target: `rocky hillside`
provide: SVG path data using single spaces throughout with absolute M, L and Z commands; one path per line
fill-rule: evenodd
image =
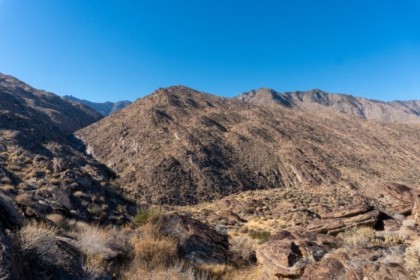
M 410 101 L 402 101 L 384 102 L 341 94 L 330 94 L 317 89 L 309 91 L 297 91 L 293 92 L 279 93 L 271 89 L 265 88 L 259 89 L 238 95 L 238 99 L 255 104 L 266 105 L 280 105 L 289 108 L 306 112 L 316 112 L 322 110 L 328 112 L 344 113 L 356 116 L 364 119 L 373 120 L 386 123 L 420 123 L 420 101 L 416 100 Z
M 93 109 L 103 116 L 107 116 L 124 108 L 130 104 L 131 104 L 131 102 L 126 100 L 124 101 L 110 102 L 104 102 L 100 103 L 92 102 L 87 100 L 81 99 L 71 96 L 64 96 L 64 98 L 72 101 L 81 103 Z
M 158 90 L 149 96 L 138 100 L 129 107 L 83 129 L 76 133 L 87 145 L 88 152 L 117 173 L 119 183 L 141 202 L 163 204 L 190 204 L 217 199 L 233 193 L 256 189 L 287 188 L 312 189 L 326 186 L 354 190 L 367 196 L 380 199 L 381 191 L 387 184 L 397 182 L 412 187 L 420 186 L 420 130 L 418 125 L 397 125 L 366 121 L 343 114 L 309 113 L 291 110 L 282 106 L 262 106 L 236 99 L 227 99 L 203 93 L 181 86 L 177 86 Z
M 10 76 L 0 74 L 0 196 L 15 203 L 26 217 L 41 220 L 47 220 L 50 215 L 59 215 L 71 219 L 108 223 L 112 221 L 119 223 L 125 222 L 126 218 L 125 202 L 123 198 L 108 186 L 113 173 L 84 153 L 83 145 L 72 135 L 74 131 L 99 120 L 101 116 L 95 111 L 84 105 L 66 100 L 54 94 L 34 89 L 28 85 Z

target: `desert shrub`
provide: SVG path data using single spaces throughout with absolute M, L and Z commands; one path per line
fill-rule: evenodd
M 379 245 L 380 241 L 380 240 L 376 238 L 376 234 L 374 229 L 367 227 L 361 227 L 359 228 L 355 227 L 347 230 L 339 235 L 339 237 L 343 239 L 344 243 L 344 246 L 350 248 L 366 248 L 372 246 Z
M 152 268 L 161 267 L 168 267 L 174 264 L 178 259 L 177 248 L 177 244 L 172 240 L 168 238 L 162 237 L 154 237 L 149 235 L 140 237 L 134 237 L 131 239 L 131 243 L 134 249 L 134 263 L 139 266 Z
M 86 272 L 87 271 L 93 275 L 102 275 L 117 270 L 119 265 L 123 266 L 126 261 L 131 258 L 132 252 L 132 248 L 129 241 L 130 233 L 114 228 L 103 228 L 96 225 L 91 225 L 80 222 L 77 222 L 74 226 L 74 228 L 69 234 L 77 240 L 77 245 L 79 249 L 85 257 L 84 262 Z
M 249 232 L 248 235 L 250 237 L 253 239 L 257 239 L 259 243 L 260 244 L 265 243 L 271 235 L 270 232 L 266 231 L 255 231 L 253 230 Z
M 189 265 L 184 262 L 179 261 L 168 267 L 157 267 L 150 269 L 145 268 L 132 265 L 129 270 L 124 273 L 123 279 L 130 280 L 168 280 L 166 279 L 175 280 L 206 280 L 211 278 L 204 272 L 200 271 Z
M 161 215 L 161 211 L 159 209 L 153 208 L 149 208 L 147 209 L 140 209 L 134 218 L 134 221 L 140 226 L 142 226 L 148 223 L 156 223 L 159 219 Z
M 20 247 L 22 254 L 32 262 L 39 264 L 45 267 L 66 266 L 67 264 L 67 256 L 65 252 L 63 252 L 59 245 L 58 233 L 58 229 L 44 223 L 31 222 L 22 227 L 18 234 L 18 238 Z
M 249 238 L 245 236 L 242 236 L 237 238 L 233 238 L 229 240 L 229 247 L 230 257 L 232 261 L 236 264 L 241 266 L 244 265 L 248 265 L 256 262 L 256 255 L 255 251 L 257 246 L 256 241 Z

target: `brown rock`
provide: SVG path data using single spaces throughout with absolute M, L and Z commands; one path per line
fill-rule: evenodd
M 302 274 L 304 267 L 309 263 L 320 261 L 324 255 L 333 249 L 337 247 L 337 241 L 334 237 L 325 235 L 306 232 L 302 228 L 297 228 L 293 230 L 283 230 L 272 236 L 271 236 L 269 240 L 258 248 L 256 254 L 258 262 L 262 265 L 267 275 L 282 277 L 296 277 Z
M 413 203 L 412 214 L 417 224 L 420 225 L 420 189 L 413 189 L 412 191 Z
M 342 218 L 338 218 L 324 219 L 318 220 L 309 225 L 307 229 L 312 232 L 316 232 L 330 234 L 336 234 L 340 232 L 344 231 L 349 228 L 359 226 L 372 226 L 376 224 L 379 214 L 379 210 L 373 210 L 368 212 L 354 216 Z
M 189 217 L 176 214 L 163 216 L 159 222 L 159 227 L 162 234 L 171 237 L 177 241 L 180 255 L 184 258 L 195 264 L 204 264 L 208 263 L 217 264 L 224 264 L 227 259 L 228 245 L 229 247 L 227 236 L 221 235 L 214 229 L 209 226 Z
M 325 213 L 321 213 L 319 214 L 322 219 L 327 219 L 342 218 L 354 216 L 362 214 L 368 212 L 371 207 L 367 202 L 356 205 L 354 205 L 333 210 Z
M 391 280 L 394 279 L 409 280 L 408 275 L 402 265 L 402 256 L 405 248 L 391 248 L 374 247 L 367 249 L 353 249 L 349 251 L 340 251 L 327 254 L 320 262 L 310 264 L 305 269 L 302 279 L 336 279 L 355 280 L 370 279 L 374 280 L 385 279 Z

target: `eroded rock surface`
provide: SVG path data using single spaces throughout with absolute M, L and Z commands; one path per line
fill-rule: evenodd
M 162 234 L 169 236 L 176 240 L 178 243 L 180 255 L 195 264 L 223 264 L 227 261 L 228 243 L 227 236 L 222 235 L 209 226 L 189 217 L 182 215 L 173 214 L 163 216 L 159 222 L 160 229 Z
M 262 265 L 267 275 L 282 277 L 297 277 L 301 275 L 306 265 L 310 263 L 320 261 L 325 254 L 338 247 L 338 242 L 334 237 L 320 234 L 306 232 L 301 228 L 297 228 L 292 230 L 284 230 L 280 231 L 274 235 L 264 244 L 259 247 L 256 253 L 258 262 Z

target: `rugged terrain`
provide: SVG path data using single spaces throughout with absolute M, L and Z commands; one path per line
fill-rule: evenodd
M 95 220 L 107 223 L 112 220 L 124 223 L 126 213 L 116 210 L 117 206 L 125 207 L 125 201 L 118 195 L 112 196 L 113 189 L 109 187 L 109 179 L 113 176 L 112 172 L 84 153 L 83 145 L 71 134 L 76 130 L 99 120 L 101 116 L 89 107 L 63 99 L 57 95 L 43 91 L 37 90 L 10 76 L 0 75 L 0 187 L 1 194 L 16 202 L 22 210 L 25 215 L 44 220 L 51 214 L 59 214 L 68 218 L 87 221 Z
M 10 76 L 0 75 L 0 279 L 262 279 L 420 279 L 420 127 L 417 123 L 394 124 L 407 116 L 393 117 L 390 123 L 368 120 L 328 109 L 310 110 L 277 103 L 270 94 L 249 94 L 238 99 L 221 98 L 180 86 L 162 89 L 105 118 L 85 105 L 33 88 Z M 417 102 L 402 104 L 416 110 Z
M 67 96 L 67 95 L 63 98 L 83 104 L 93 109 L 103 116 L 107 116 L 124 108 L 130 104 L 131 104 L 131 102 L 126 100 L 122 101 L 112 102 L 108 102 L 110 101 L 100 103 L 96 102 L 92 102 L 87 100 L 81 99 L 79 99 L 73 96 Z
M 238 99 L 255 104 L 266 105 L 279 105 L 296 110 L 307 112 L 315 112 L 322 111 L 343 113 L 370 120 L 374 120 L 386 123 L 420 123 L 420 101 L 416 100 L 408 101 L 399 101 L 385 102 L 363 98 L 342 94 L 335 94 L 327 93 L 317 89 L 306 91 L 300 91 L 279 93 L 274 90 L 266 88 L 263 88 L 238 95 Z
M 413 188 L 420 185 L 420 130 L 418 125 L 386 124 L 364 120 L 346 115 L 323 112 L 311 113 L 296 111 L 282 106 L 256 105 L 236 99 L 228 99 L 206 94 L 180 86 L 158 90 L 150 96 L 138 100 L 129 107 L 87 127 L 75 133 L 86 143 L 89 153 L 118 173 L 120 185 L 143 203 L 171 204 L 182 205 L 214 200 L 233 193 L 256 189 L 287 188 L 311 189 L 327 186 L 357 191 L 378 200 L 382 190 L 388 183 L 401 183 Z

